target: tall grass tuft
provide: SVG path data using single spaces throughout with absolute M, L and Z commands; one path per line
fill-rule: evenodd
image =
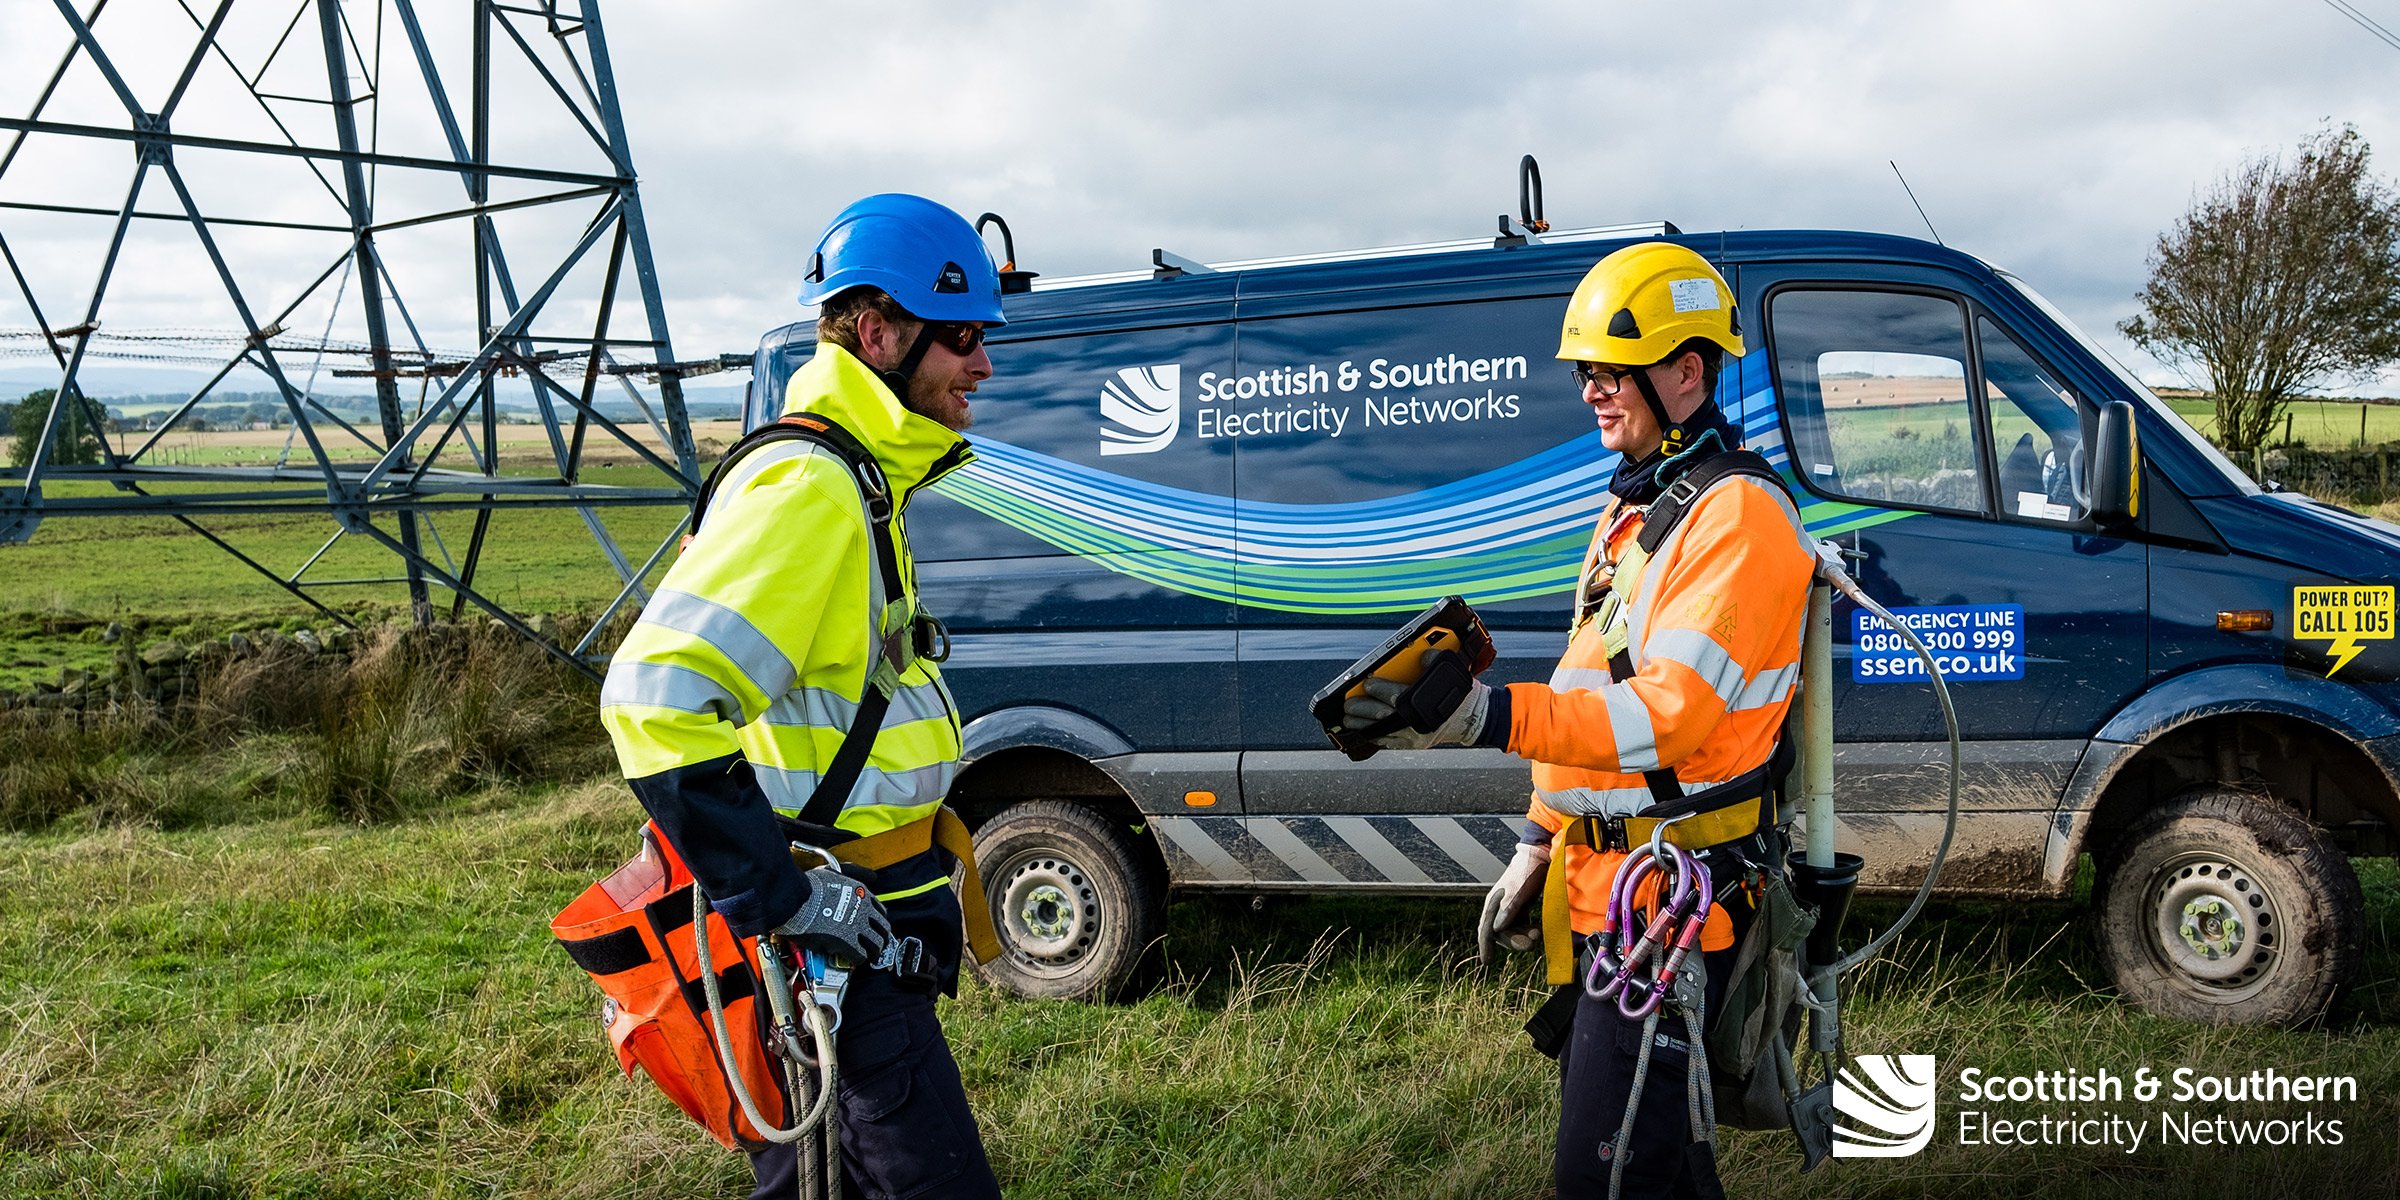
M 166 712 L 145 702 L 90 712 L 23 710 L 0 714 L 0 830 L 38 830 L 69 819 L 91 826 L 124 824 L 174 828 L 307 814 L 354 823 L 402 819 L 442 808 L 483 787 L 594 774 L 609 762 L 589 682 L 503 629 L 467 625 L 369 629 L 347 657 L 311 653 L 288 641 L 212 662 L 191 705 Z

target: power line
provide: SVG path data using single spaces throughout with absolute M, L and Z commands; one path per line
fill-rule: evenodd
M 2378 23 L 2345 0 L 2325 0 L 2326 4 L 2389 46 L 2400 50 L 2400 35 Z

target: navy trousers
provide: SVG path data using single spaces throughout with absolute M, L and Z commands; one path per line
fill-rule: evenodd
M 839 1121 L 840 1162 L 845 1200 L 998 1200 L 1000 1193 L 967 1102 L 959 1070 L 947 1047 L 930 990 L 906 987 L 887 972 L 863 971 L 854 974 L 835 1041 L 839 1068 L 837 1106 L 827 1119 Z M 752 1200 L 788 1200 L 797 1195 L 798 1145 L 781 1145 L 751 1156 L 756 1183 Z
M 1599 1001 L 1580 995 L 1571 1036 L 1560 1056 L 1563 1107 L 1553 1160 L 1558 1200 L 1607 1197 L 1612 1166 L 1611 1153 L 1621 1129 L 1643 1039 L 1643 1022 L 1622 1017 L 1613 1000 Z M 1688 1113 L 1688 1053 L 1706 1053 L 1704 1048 L 1686 1046 L 1687 1032 L 1681 1015 L 1662 1008 L 1626 1154 L 1622 1193 L 1626 1197 L 1710 1198 L 1723 1196 L 1704 1131 L 1692 1128 Z M 1735 949 L 1703 953 L 1708 970 L 1705 1011 L 1714 1012 L 1722 1003 Z

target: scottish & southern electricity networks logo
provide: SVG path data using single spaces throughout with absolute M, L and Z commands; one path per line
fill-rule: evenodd
M 1836 1077 L 1832 1099 L 1839 1118 L 1835 1127 L 1834 1158 L 1908 1157 L 1923 1149 L 1931 1140 L 1936 1118 L 1936 1067 L 1933 1055 L 1860 1055 Z
M 1174 441 L 1181 423 L 1180 364 L 1124 368 L 1101 385 L 1100 410 L 1104 421 L 1100 449 L 1103 456 L 1158 452 Z

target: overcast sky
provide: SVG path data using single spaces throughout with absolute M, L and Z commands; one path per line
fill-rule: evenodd
M 615 2 L 603 11 L 677 349 L 684 356 L 748 349 L 762 330 L 800 315 L 792 297 L 813 234 L 846 201 L 876 190 L 917 190 L 969 214 L 995 209 L 1013 224 L 1021 263 L 1051 276 L 1142 267 L 1152 245 L 1212 261 L 1486 234 L 1514 200 L 1518 156 L 1540 157 L 1551 220 L 1560 227 L 1665 218 L 1688 230 L 1824 226 L 1925 234 L 1887 161 L 1897 160 L 1945 241 L 2020 273 L 2113 346 L 2156 236 L 2214 179 L 2247 155 L 2286 149 L 2327 123 L 2356 125 L 2387 176 L 2400 170 L 2400 54 L 2323 3 L 2204 0 L 1816 3 L 1025 3 Z M 129 251 L 108 303 L 113 326 L 236 326 L 202 260 L 161 248 L 154 263 Z M 57 311 L 81 308 L 106 223 L 0 211 L 0 228 Z M 114 55 L 137 64 L 136 93 L 155 106 L 193 34 L 173 0 L 113 0 L 97 27 Z M 63 23 L 40 0 L 0 0 L 0 113 L 23 114 L 66 43 Z M 130 170 L 121 146 L 91 162 L 32 147 L 0 183 L 4 199 L 116 205 Z M 204 204 L 271 197 L 278 211 L 324 220 L 330 197 L 292 165 L 270 185 L 254 168 L 218 172 L 185 153 Z M 384 148 L 439 154 L 439 129 L 398 83 L 407 48 L 395 25 L 385 32 Z M 463 277 L 429 268 L 403 285 L 430 342 L 454 346 L 472 337 Z M 256 104 L 204 73 L 175 128 L 256 133 Z M 227 34 L 249 70 L 293 11 L 290 0 L 239 0 Z M 257 238 L 268 291 L 301 287 L 338 254 Z M 89 70 L 75 71 L 49 115 L 108 122 L 111 100 Z M 542 161 L 571 160 L 575 131 L 552 123 L 502 147 Z M 464 75 L 458 20 L 425 4 L 445 72 Z M 500 91 L 531 113 L 547 103 L 530 75 L 515 72 Z M 449 263 L 463 234 L 391 254 Z M 323 95 L 322 49 L 316 61 L 277 64 Z M 2400 0 L 2354 0 L 2367 15 L 2400 28 Z M 0 288 L 0 326 L 31 324 L 20 301 Z M 151 188 L 144 207 L 172 208 L 172 192 Z M 396 210 L 412 193 L 387 181 L 386 204 Z M 371 9 L 359 5 L 360 37 L 372 47 Z M 313 11 L 294 36 L 313 49 Z M 552 244 L 526 233 L 528 259 Z

